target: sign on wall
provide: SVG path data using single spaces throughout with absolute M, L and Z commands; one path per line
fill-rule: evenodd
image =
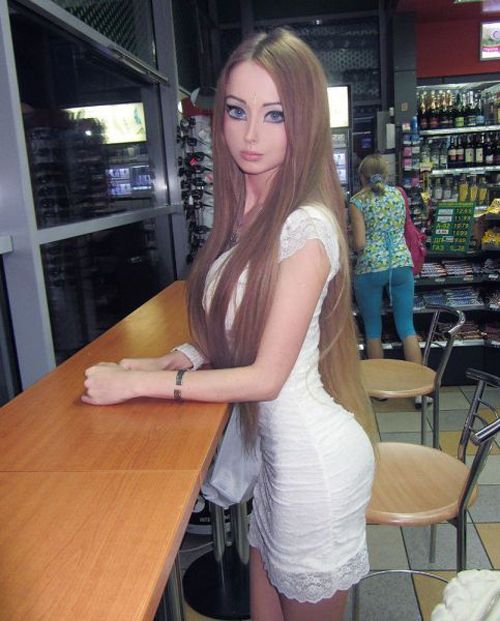
M 480 60 L 493 60 L 500 59 L 500 22 L 490 22 L 488 23 L 481 23 L 480 40 Z

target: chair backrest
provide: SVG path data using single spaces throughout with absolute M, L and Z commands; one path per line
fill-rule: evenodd
M 434 310 L 430 324 L 423 354 L 423 364 L 427 366 L 431 349 L 433 345 L 441 348 L 441 356 L 436 371 L 436 378 L 435 382 L 437 386 L 441 386 L 441 381 L 453 347 L 455 339 L 460 332 L 465 322 L 465 316 L 463 312 L 454 308 L 442 305 L 428 305 L 427 308 Z
M 500 389 L 500 378 L 485 372 L 473 369 L 467 369 L 466 377 L 477 380 L 477 384 L 464 425 L 458 447 L 458 458 L 465 463 L 467 446 L 471 442 L 478 447 L 470 468 L 470 473 L 464 488 L 460 502 L 460 511 L 464 511 L 468 504 L 471 495 L 478 480 L 480 474 L 484 467 L 496 434 L 500 431 L 500 419 L 495 407 L 487 401 L 484 394 L 487 386 Z M 495 419 L 489 424 L 478 411 L 481 405 L 493 413 Z

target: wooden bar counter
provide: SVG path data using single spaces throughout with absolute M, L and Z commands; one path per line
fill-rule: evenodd
M 188 339 L 183 283 L 177 281 L 0 409 L 0 621 L 42 620 L 61 621 L 152 620 L 174 561 L 201 484 L 227 420 L 227 404 L 176 402 L 154 399 L 139 399 L 112 406 L 91 406 L 80 402 L 85 368 L 100 361 L 117 361 L 124 357 L 157 356 Z

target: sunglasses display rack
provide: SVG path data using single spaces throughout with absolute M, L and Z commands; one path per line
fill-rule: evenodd
M 110 200 L 106 173 L 107 161 L 102 126 L 96 119 L 71 119 L 66 115 L 60 115 L 57 120 L 27 119 L 26 137 L 29 154 L 34 201 L 37 223 L 41 229 L 108 213 Z
M 104 143 L 104 127 L 96 118 L 71 120 L 71 129 L 65 133 L 67 172 L 72 201 L 72 216 L 79 219 L 91 216 L 103 215 L 109 212 L 110 204 L 108 183 L 106 171 L 108 165 L 106 147 Z
M 189 251 L 186 260 L 188 264 L 192 262 L 197 252 L 205 242 L 213 224 L 214 205 L 213 200 L 213 174 L 210 117 L 201 115 L 182 118 L 178 126 L 177 141 L 180 153 L 178 159 L 181 193 L 188 230 Z
M 34 204 L 38 226 L 42 228 L 56 225 L 68 219 L 70 200 L 69 190 L 65 170 L 64 144 L 63 137 L 65 129 L 44 124 L 27 129 L 27 143 L 29 151 Z

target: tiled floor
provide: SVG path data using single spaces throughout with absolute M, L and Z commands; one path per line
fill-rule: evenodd
M 431 564 L 428 559 L 429 528 L 406 528 L 402 529 L 386 526 L 368 526 L 368 543 L 372 570 L 412 568 L 431 571 L 449 579 L 455 575 L 455 530 L 451 525 L 443 524 L 438 527 L 436 561 Z M 444 583 L 426 577 L 397 574 L 386 574 L 372 577 L 361 585 L 361 621 L 428 621 L 433 607 L 440 601 Z M 469 512 L 468 539 L 468 568 L 500 569 L 500 444 L 496 444 L 480 479 L 478 500 Z M 381 440 L 420 443 L 420 412 L 415 409 L 411 400 L 374 401 Z M 441 448 L 455 455 L 458 438 L 474 387 L 443 387 L 441 394 Z M 207 545 L 208 537 L 187 536 L 180 561 L 185 568 L 199 552 L 186 550 L 198 545 Z M 187 621 L 206 621 L 205 617 L 187 607 Z M 490 398 L 493 405 L 500 411 L 500 395 L 491 392 Z M 351 621 L 350 609 L 345 614 L 345 621 Z

